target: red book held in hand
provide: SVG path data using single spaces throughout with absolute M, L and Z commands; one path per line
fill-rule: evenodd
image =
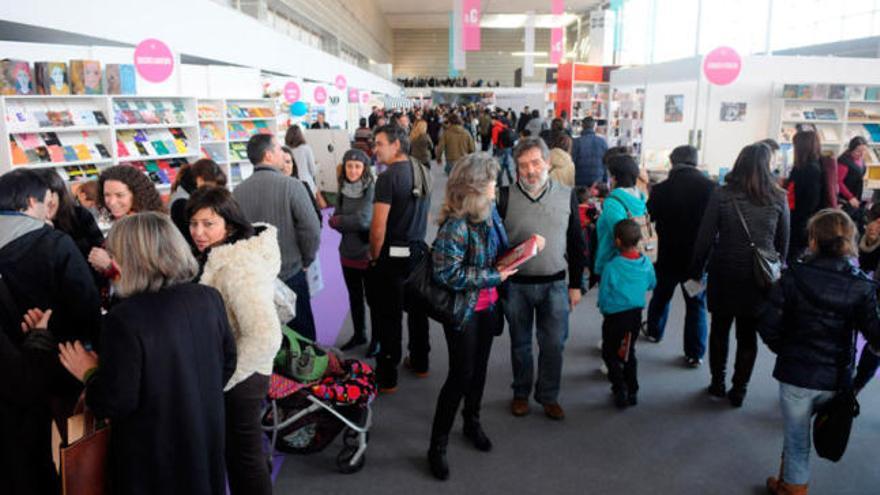
M 496 265 L 499 269 L 510 270 L 515 269 L 538 254 L 538 235 L 533 235 L 509 251 L 499 258 Z

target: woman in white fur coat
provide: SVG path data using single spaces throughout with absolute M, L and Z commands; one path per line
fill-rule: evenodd
M 225 387 L 226 429 L 226 457 L 227 473 L 231 494 L 271 494 L 272 489 L 268 462 L 262 448 L 262 432 L 260 426 L 260 405 L 267 394 L 273 361 L 282 341 L 281 325 L 273 302 L 274 282 L 280 270 L 281 260 L 276 228 L 266 224 L 251 225 L 244 216 L 231 193 L 226 188 L 207 187 L 197 190 L 188 200 L 186 210 L 192 242 L 201 267 L 200 283 L 213 287 L 221 293 L 236 343 L 238 360 L 235 371 Z

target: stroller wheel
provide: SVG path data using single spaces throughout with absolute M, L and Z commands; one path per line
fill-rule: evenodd
M 346 447 L 355 448 L 359 448 L 359 434 L 357 431 L 347 428 L 346 429 L 343 434 L 343 442 Z M 366 442 L 369 443 L 370 434 L 368 430 L 366 433 Z
M 366 457 L 365 453 L 362 454 L 356 463 L 351 464 L 351 460 L 357 451 L 357 447 L 350 447 L 346 446 L 339 453 L 336 460 L 339 471 L 344 474 L 352 474 L 360 471 L 363 467 L 365 463 Z

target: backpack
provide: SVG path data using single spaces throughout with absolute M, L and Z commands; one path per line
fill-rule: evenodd
M 641 238 L 639 242 L 639 251 L 649 259 L 652 263 L 656 263 L 657 259 L 657 255 L 658 237 L 651 221 L 650 216 L 647 212 L 643 215 L 638 216 L 634 216 L 630 210 L 623 201 L 609 194 L 608 199 L 612 199 L 618 202 L 624 209 L 628 218 L 634 221 L 640 226 Z
M 412 193 L 414 198 L 425 198 L 430 199 L 432 184 L 430 171 L 426 165 L 414 158 L 410 157 L 410 164 L 412 169 L 413 179 L 413 188 Z

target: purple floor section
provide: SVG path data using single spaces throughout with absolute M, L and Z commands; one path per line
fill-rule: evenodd
M 343 277 L 340 262 L 338 249 L 341 238 L 341 234 L 329 227 L 328 221 L 333 209 L 324 209 L 323 214 L 323 222 L 319 252 L 324 288 L 316 295 L 312 297 L 311 303 L 317 329 L 317 339 L 320 344 L 333 346 L 349 312 L 348 296 Z

